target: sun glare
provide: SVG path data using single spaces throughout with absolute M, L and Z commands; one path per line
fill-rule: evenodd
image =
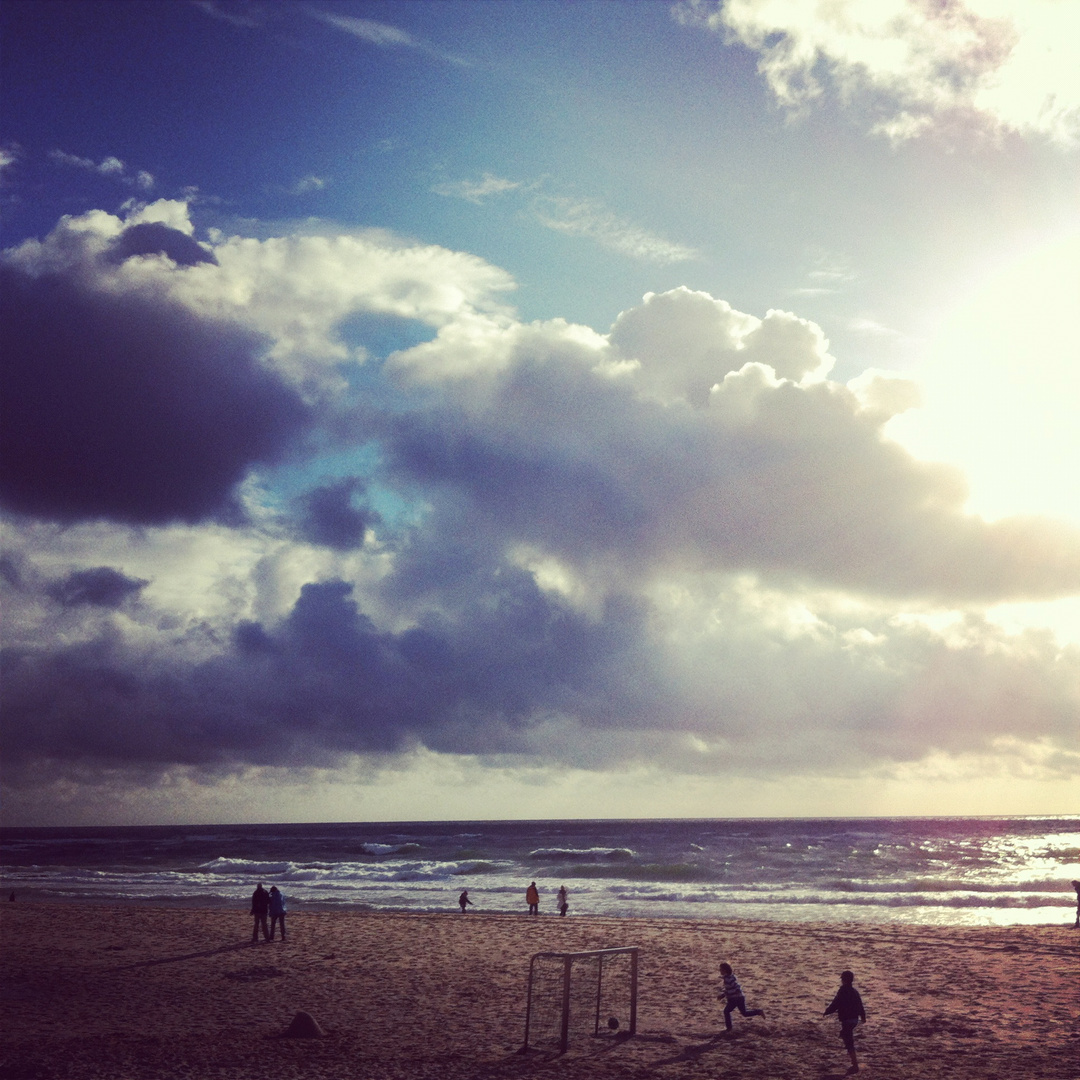
M 925 391 L 924 407 L 894 419 L 889 432 L 921 457 L 954 462 L 963 468 L 970 482 L 969 509 L 991 519 L 1018 513 L 1043 514 L 1080 521 L 1080 427 L 1075 423 L 1080 396 L 1080 341 L 1074 329 L 1080 306 L 1080 228 L 991 270 L 948 314 L 929 343 L 918 379 Z

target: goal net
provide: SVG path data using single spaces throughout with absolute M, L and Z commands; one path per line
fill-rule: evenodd
M 564 1054 L 571 1040 L 582 1036 L 619 1031 L 634 1035 L 636 1031 L 638 956 L 639 949 L 634 947 L 575 952 L 543 952 L 533 955 L 530 961 L 523 1051 L 530 1049 L 555 1049 Z

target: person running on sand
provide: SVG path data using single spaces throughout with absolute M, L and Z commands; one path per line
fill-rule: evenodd
M 1080 929 L 1080 881 L 1074 880 L 1071 883 L 1077 894 L 1077 908 L 1076 919 L 1073 929 Z M 14 898 L 14 894 L 12 894 L 12 899 Z
M 270 901 L 270 897 L 264 888 L 262 883 L 259 883 L 251 898 L 251 914 L 254 919 L 252 938 L 252 944 L 257 943 L 260 924 L 262 929 L 264 940 L 269 941 L 270 937 L 267 922 L 267 917 Z
M 274 940 L 275 930 L 280 921 L 281 940 L 285 942 L 286 938 L 285 918 L 286 910 L 285 897 L 276 886 L 272 886 L 269 893 L 270 936 L 270 940 Z
M 859 1067 L 855 1049 L 853 1033 L 859 1021 L 866 1022 L 866 1016 L 860 994 L 853 986 L 854 975 L 849 969 L 840 974 L 842 984 L 824 1014 L 836 1013 L 841 1025 L 841 1037 L 852 1061 L 848 1074 L 859 1073 Z
M 526 900 L 529 907 L 529 915 L 538 915 L 539 893 L 534 880 L 526 890 Z
M 725 962 L 720 964 L 719 969 L 723 978 L 724 988 L 718 996 L 722 999 L 726 998 L 727 1002 L 724 1011 L 725 1028 L 732 1031 L 731 1013 L 737 1008 L 744 1017 L 765 1016 L 764 1010 L 759 1009 L 747 1010 L 744 995 L 730 965 Z
M 462 913 L 467 913 L 467 905 L 471 905 L 474 903 L 469 899 L 467 890 L 463 890 L 460 895 L 458 901 Z
M 558 891 L 557 898 L 557 906 L 560 916 L 565 916 L 568 909 L 568 895 L 565 885 L 562 885 Z

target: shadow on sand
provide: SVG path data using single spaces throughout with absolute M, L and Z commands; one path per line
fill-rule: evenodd
M 695 1039 L 703 1039 L 704 1041 L 690 1043 L 684 1046 L 677 1055 L 659 1060 L 653 1063 L 654 1067 L 675 1064 L 690 1061 L 695 1061 L 704 1055 L 731 1041 L 733 1037 L 732 1033 L 725 1031 L 721 1031 L 708 1036 L 695 1034 L 688 1037 Z
M 604 1032 L 591 1039 L 581 1038 L 574 1040 L 570 1053 L 577 1058 L 589 1057 L 610 1052 L 630 1042 L 671 1044 L 677 1042 L 676 1037 L 665 1033 L 655 1034 L 639 1031 L 632 1035 L 628 1032 L 621 1031 L 617 1033 Z M 504 1065 L 519 1063 L 524 1058 L 533 1065 L 540 1064 L 548 1065 L 564 1059 L 568 1056 L 555 1049 L 531 1046 L 519 1048 L 500 1062 Z
M 243 942 L 201 951 L 179 955 L 141 961 L 133 963 L 111 967 L 104 970 L 111 972 L 129 970 L 213 956 L 226 953 L 247 950 L 253 947 L 253 942 Z

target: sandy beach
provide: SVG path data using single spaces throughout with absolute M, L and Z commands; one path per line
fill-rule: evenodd
M 1080 932 L 1062 927 L 957 928 L 626 919 L 485 914 L 291 913 L 288 940 L 250 945 L 251 920 L 244 911 L 15 903 L 0 908 L 3 985 L 0 1078 L 312 1078 L 472 1080 L 489 1077 L 825 1078 L 844 1076 L 848 1066 L 834 1017 L 822 1017 L 844 967 L 853 969 L 869 1015 L 856 1040 L 863 1075 L 901 1080 L 1076 1080 L 1080 1075 Z M 533 952 L 621 947 L 641 947 L 637 1034 L 578 1038 L 563 1056 L 549 1049 L 518 1053 L 522 1045 L 528 961 Z M 765 1009 L 765 1019 L 736 1017 L 733 1034 L 726 1035 L 717 994 L 717 965 L 725 959 L 733 965 L 751 1006 Z M 326 1032 L 322 1039 L 281 1038 L 298 1009 L 309 1012 Z

